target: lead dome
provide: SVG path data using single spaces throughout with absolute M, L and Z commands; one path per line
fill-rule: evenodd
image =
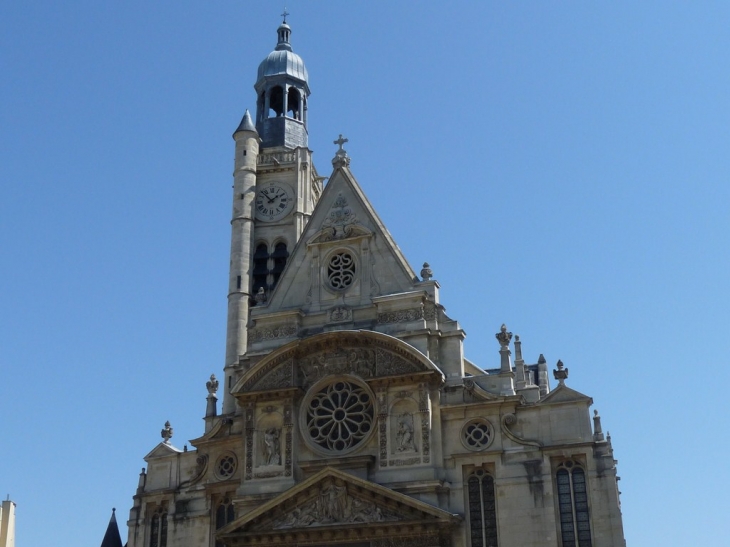
M 305 82 L 308 80 L 308 74 L 304 63 L 301 57 L 293 52 L 289 39 L 291 33 L 291 29 L 285 21 L 277 28 L 278 42 L 275 48 L 259 65 L 257 79 L 260 82 L 262 78 L 280 75 L 287 75 L 296 78 Z

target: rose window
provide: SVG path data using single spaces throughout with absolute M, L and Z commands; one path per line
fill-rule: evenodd
M 338 381 L 324 387 L 313 395 L 306 406 L 306 423 L 310 438 L 316 445 L 328 451 L 339 452 L 346 451 L 355 447 L 368 435 L 372 428 L 374 412 L 372 398 L 368 391 L 363 387 L 347 381 Z
M 216 466 L 216 473 L 219 478 L 224 479 L 231 477 L 236 471 L 237 463 L 235 457 L 231 454 L 227 454 L 218 459 Z
M 488 447 L 493 439 L 493 431 L 490 423 L 484 419 L 476 419 L 467 423 L 462 430 L 462 442 L 466 448 L 476 451 L 482 450 Z
M 350 253 L 342 252 L 333 255 L 329 261 L 327 271 L 328 280 L 331 287 L 337 290 L 341 290 L 347 288 L 353 283 L 355 276 L 355 261 Z

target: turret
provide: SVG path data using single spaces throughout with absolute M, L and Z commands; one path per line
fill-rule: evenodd
M 230 395 L 229 390 L 235 380 L 232 369 L 238 362 L 239 356 L 245 352 L 247 343 L 247 326 L 249 314 L 249 306 L 252 269 L 251 251 L 253 247 L 254 227 L 254 212 L 253 207 L 256 191 L 256 170 L 259 151 L 259 137 L 247 109 L 242 120 L 233 135 L 235 142 L 233 200 L 231 227 L 231 242 L 228 299 L 228 306 L 223 413 L 232 413 L 235 409 L 235 402 Z

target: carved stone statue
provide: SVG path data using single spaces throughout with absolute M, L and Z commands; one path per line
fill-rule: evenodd
M 396 448 L 398 452 L 412 451 L 416 451 L 414 439 L 413 416 L 408 413 L 403 413 L 398 418 L 398 427 L 396 435 Z
M 281 465 L 280 446 L 280 430 L 272 427 L 267 429 L 264 434 L 263 457 L 263 465 Z

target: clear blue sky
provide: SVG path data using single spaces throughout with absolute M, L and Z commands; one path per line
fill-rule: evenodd
M 499 366 L 496 334 L 502 321 L 521 338 L 527 360 L 544 353 L 551 367 L 561 358 L 570 370 L 568 385 L 593 397 L 618 457 L 626 537 L 630 546 L 726 545 L 728 470 L 730 318 L 728 210 L 730 202 L 730 2 L 418 2 L 288 2 L 294 50 L 304 58 L 310 74 L 310 143 L 320 175 L 328 175 L 338 133 L 347 136 L 353 172 L 416 271 L 427 260 L 442 286 L 442 304 L 467 332 L 466 356 L 484 368 Z M 18 547 L 99 545 L 113 505 L 125 522 L 144 457 L 160 440 L 160 428 L 169 418 L 179 447 L 202 433 L 207 377 L 223 368 L 233 143 L 231 135 L 246 108 L 253 108 L 256 66 L 275 45 L 281 3 L 236 1 L 37 1 L 0 3 L 0 322 L 1 494 L 16 500 Z

